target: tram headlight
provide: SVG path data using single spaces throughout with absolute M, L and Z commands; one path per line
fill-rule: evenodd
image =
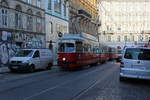
M 63 58 L 63 61 L 67 60 L 65 59 L 67 58 Z

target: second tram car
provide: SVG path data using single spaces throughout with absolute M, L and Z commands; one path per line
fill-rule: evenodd
M 61 68 L 74 68 L 81 67 L 86 65 L 90 65 L 97 64 L 99 61 L 99 54 L 97 53 L 99 49 L 98 50 L 99 46 L 98 48 L 99 45 L 97 39 L 95 37 L 88 34 L 64 34 L 64 36 L 60 38 L 59 37 L 58 44 L 58 66 Z

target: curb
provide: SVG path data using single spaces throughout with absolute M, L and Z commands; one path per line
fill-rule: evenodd
M 7 73 L 11 71 L 7 68 L 9 67 L 0 67 L 0 74 Z
M 55 67 L 54 69 L 55 65 L 54 67 L 53 65 L 53 69 L 44 71 L 42 71 L 34 73 L 30 73 L 30 75 L 27 75 L 26 72 L 23 76 L 19 77 L 15 77 L 13 78 L 0 81 L 0 85 L 2 83 L 8 82 L 15 81 L 22 79 L 30 78 L 35 76 L 44 74 L 49 73 L 57 70 L 56 69 Z M 2 75 L 2 74 L 1 73 L 1 75 Z

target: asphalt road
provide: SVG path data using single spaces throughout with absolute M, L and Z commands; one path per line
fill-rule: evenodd
M 149 81 L 139 80 L 127 80 L 124 82 L 120 82 L 119 79 L 119 64 L 118 64 L 114 62 L 108 62 L 108 63 L 91 67 L 87 67 L 81 70 L 75 71 L 61 71 L 56 67 L 49 71 L 39 71 L 32 73 L 6 73 L 2 75 L 0 75 L 0 100 L 149 100 L 150 98 L 149 92 L 150 90 L 150 83 Z

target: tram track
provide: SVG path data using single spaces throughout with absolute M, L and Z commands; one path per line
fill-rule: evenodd
M 81 91 L 71 98 L 70 100 L 78 100 L 78 99 L 89 91 L 91 90 L 89 89 L 91 89 L 101 82 L 102 81 L 108 77 L 113 74 L 114 71 L 116 71 L 117 67 L 112 70 L 112 68 L 110 71 L 110 68 L 108 72 L 107 73 L 109 74 L 105 74 L 105 76 L 101 78 L 96 80 L 90 85 L 88 85 L 90 86 L 86 88 Z
M 71 83 L 82 79 L 83 78 L 88 77 L 86 76 L 91 75 L 95 73 L 103 72 L 103 74 L 106 69 L 107 71 L 107 67 L 102 67 L 102 65 L 100 69 L 97 68 L 91 71 L 88 70 L 88 73 L 86 70 L 83 74 L 83 71 L 82 74 L 74 79 L 71 80 L 67 79 L 65 80 L 67 81 L 63 80 L 66 81 L 62 83 L 61 81 L 61 84 L 56 84 L 56 85 L 49 88 L 45 89 L 44 90 L 34 94 L 30 96 L 23 99 L 24 100 L 33 100 L 31 99 L 39 96 L 45 93 L 47 93 L 54 90 L 65 86 L 71 84 Z M 86 91 L 93 87 L 94 85 L 95 87 L 95 83 L 96 85 L 99 81 L 100 80 L 96 80 L 94 83 L 85 89 L 84 89 L 81 91 L 76 95 L 71 98 L 71 100 L 76 100 L 75 96 L 76 97 L 81 95 L 82 92 L 83 94 L 85 90 Z M 106 78 L 105 76 L 103 79 Z M 75 74 L 77 74 L 76 72 Z M 107 76 L 109 76 L 108 74 Z

